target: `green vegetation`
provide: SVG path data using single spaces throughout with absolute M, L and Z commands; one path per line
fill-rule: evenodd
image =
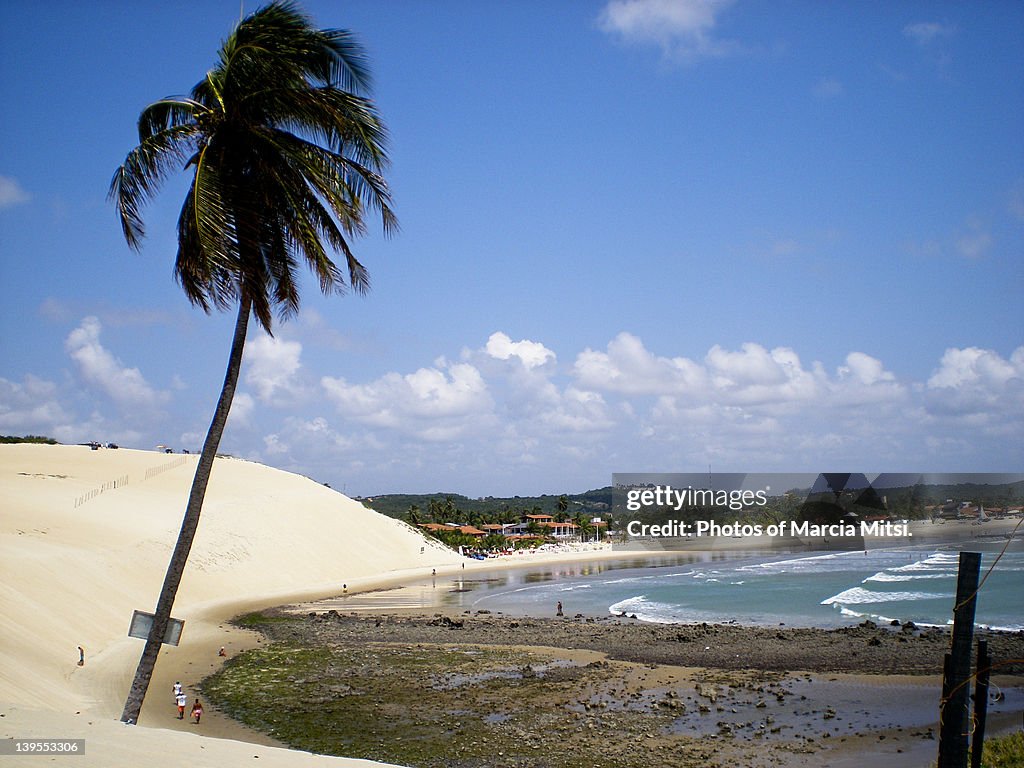
M 43 436 L 27 435 L 22 437 L 16 436 L 12 436 L 0 435 L 0 444 L 7 444 L 30 443 L 37 444 L 58 445 L 58 441 L 48 437 Z
M 982 755 L 982 768 L 1019 768 L 1024 765 L 1024 730 L 1009 735 L 1000 737 L 989 737 L 985 739 Z
M 618 768 L 712 765 L 699 740 L 678 736 L 648 740 L 641 751 L 634 747 L 643 732 L 660 731 L 671 722 L 671 715 L 642 701 L 633 708 L 593 708 L 588 702 L 606 698 L 601 692 L 612 685 L 607 664 L 574 665 L 553 662 L 551 657 L 525 650 L 498 647 L 380 644 L 343 646 L 324 644 L 309 648 L 291 643 L 278 643 L 236 655 L 201 685 L 203 696 L 221 711 L 297 749 L 425 768 L 520 766 Z M 595 738 L 599 733 L 620 733 L 620 739 Z
M 425 522 L 463 522 L 475 525 L 490 522 L 517 522 L 526 514 L 550 514 L 557 520 L 572 519 L 581 514 L 589 519 L 595 516 L 607 519 L 611 509 L 612 491 L 611 486 L 578 494 L 470 498 L 462 495 L 449 493 L 421 494 L 385 494 L 358 499 L 367 506 L 382 514 L 406 520 L 414 524 Z
M 234 618 L 231 623 L 239 627 L 252 629 L 273 624 L 281 624 L 291 622 L 297 619 L 286 615 L 275 615 L 269 614 L 259 611 L 248 613 Z

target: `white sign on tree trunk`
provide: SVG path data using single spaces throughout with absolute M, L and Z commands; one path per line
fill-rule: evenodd
M 133 614 L 128 634 L 131 638 L 148 639 L 154 618 L 154 614 L 135 610 Z M 183 628 L 184 620 L 169 618 L 162 644 L 178 646 Z

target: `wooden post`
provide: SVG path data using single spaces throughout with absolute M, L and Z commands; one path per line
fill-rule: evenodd
M 986 723 L 989 680 L 992 658 L 987 654 L 987 640 L 979 640 L 978 645 L 975 692 L 974 697 L 974 721 L 975 725 L 971 745 L 971 768 L 981 768 Z
M 979 580 L 981 555 L 975 552 L 960 552 L 950 658 L 943 684 L 943 692 L 948 691 L 948 695 L 944 695 L 940 709 L 940 731 L 938 761 L 938 768 L 967 768 L 968 762 L 969 693 L 968 684 L 971 674 L 972 645 L 977 592 Z

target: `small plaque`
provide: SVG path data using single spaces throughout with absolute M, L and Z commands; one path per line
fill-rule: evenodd
M 155 614 L 134 610 L 128 634 L 131 638 L 148 639 Z M 175 646 L 179 644 L 181 634 L 183 630 L 184 621 L 170 617 L 162 643 Z

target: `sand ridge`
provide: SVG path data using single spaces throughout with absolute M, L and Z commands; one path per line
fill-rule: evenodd
M 152 611 L 180 522 L 197 457 L 138 450 L 19 444 L 0 446 L 0 711 L 0 737 L 62 736 L 95 731 L 104 734 L 83 765 L 118 765 L 113 755 L 125 753 L 125 764 L 143 764 L 129 744 L 160 752 L 159 739 L 186 736 L 147 728 L 125 738 L 117 721 L 143 642 L 126 636 L 133 609 Z M 462 558 L 398 521 L 387 518 L 312 480 L 246 461 L 224 458 L 216 461 L 200 525 L 173 614 L 186 622 L 181 647 L 163 649 L 140 724 L 165 725 L 171 681 L 208 654 L 226 636 L 222 621 L 240 612 L 298 599 L 337 594 L 342 583 L 352 587 L 461 566 Z M 280 750 L 282 765 L 298 765 L 300 754 Z M 88 721 L 94 724 L 58 733 L 49 730 Z M 78 667 L 78 645 L 85 649 L 85 665 Z M 253 747 L 238 742 L 243 754 Z M 204 733 L 214 726 L 203 719 Z M 334 766 L 339 760 L 319 757 Z

